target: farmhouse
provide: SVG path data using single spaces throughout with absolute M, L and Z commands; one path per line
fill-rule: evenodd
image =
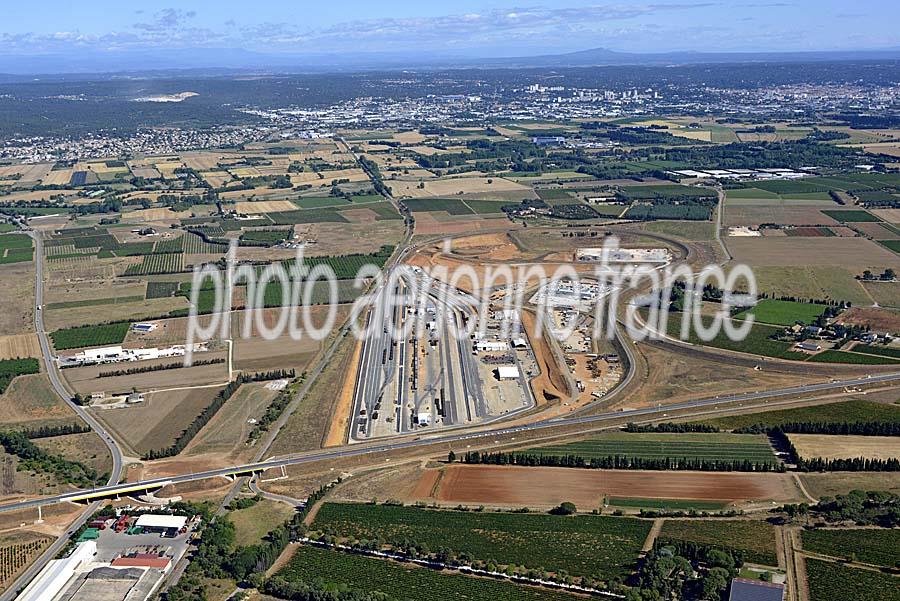
M 782 601 L 784 593 L 784 585 L 754 580 L 739 578 L 732 579 L 729 601 Z

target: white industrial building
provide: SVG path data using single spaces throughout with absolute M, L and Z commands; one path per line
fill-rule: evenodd
M 519 378 L 519 372 L 518 368 L 514 365 L 502 365 L 497 368 L 499 380 L 514 380 Z
M 187 351 L 187 345 L 175 345 L 161 348 L 127 349 L 121 346 L 113 346 L 87 349 L 71 355 L 57 357 L 60 367 L 71 367 L 75 366 L 140 361 L 177 357 L 183 357 Z M 193 352 L 207 352 L 208 346 L 204 343 L 193 344 Z
M 134 525 L 150 531 L 178 531 L 186 525 L 187 521 L 187 517 L 183 516 L 159 514 L 141 514 Z
M 98 547 L 94 541 L 86 541 L 78 544 L 70 556 L 64 559 L 51 560 L 23 591 L 17 598 L 17 601 L 46 601 L 54 598 L 61 591 L 80 568 L 92 561 Z

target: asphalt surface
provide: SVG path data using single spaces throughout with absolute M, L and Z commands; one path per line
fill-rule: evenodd
M 332 459 L 361 456 L 427 446 L 488 438 L 524 432 L 538 431 L 563 426 L 600 423 L 606 421 L 631 418 L 664 417 L 667 413 L 683 410 L 698 409 L 746 403 L 761 400 L 880 383 L 900 381 L 900 372 L 859 378 L 705 399 L 669 405 L 586 416 L 556 418 L 519 426 L 502 428 L 479 432 L 462 432 L 437 436 L 421 437 L 411 440 L 384 443 L 372 446 L 344 446 L 308 454 L 292 456 L 243 465 L 126 484 L 100 487 L 0 506 L 0 512 L 4 512 L 70 501 L 84 501 L 86 495 L 113 495 L 127 492 L 135 488 L 150 488 L 226 476 L 244 475 L 282 466 L 297 465 Z
M 68 391 L 61 379 L 51 351 L 49 338 L 43 324 L 43 267 L 42 238 L 39 232 L 29 231 L 28 235 L 35 241 L 35 298 L 34 327 L 38 336 L 47 374 L 54 390 L 63 401 L 100 436 L 109 450 L 114 464 L 107 485 L 113 485 L 119 482 L 124 467 L 123 454 L 115 441 L 99 422 L 82 407 L 72 402 L 72 396 Z M 63 536 L 54 541 L 12 584 L 0 597 L 0 601 L 12 600 L 20 590 L 25 587 L 68 542 L 70 536 Z M 82 526 L 99 507 L 100 502 L 93 502 L 70 526 L 68 532 L 73 532 Z

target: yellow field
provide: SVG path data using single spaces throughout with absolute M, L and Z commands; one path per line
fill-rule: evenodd
M 296 210 L 297 206 L 293 203 L 289 201 L 284 200 L 282 201 L 268 201 L 246 202 L 239 202 L 235 203 L 236 209 L 239 213 L 247 214 L 280 212 Z
M 310 170 L 298 173 L 294 173 L 290 174 L 290 179 L 293 186 L 311 183 L 316 183 L 324 181 L 318 174 Z
M 209 171 L 199 173 L 207 183 L 215 188 L 222 187 L 228 182 L 232 181 L 232 177 L 228 172 L 222 171 Z
M 36 334 L 19 334 L 4 336 L 0 336 L 0 360 L 20 358 L 39 358 L 41 354 L 38 338 Z
M 532 192 L 531 188 L 503 178 L 482 178 L 460 177 L 458 178 L 443 178 L 424 181 L 424 188 L 419 188 L 420 183 L 415 181 L 392 181 L 391 185 L 394 195 L 400 197 L 418 198 L 439 197 L 450 197 L 462 194 L 478 194 L 496 192 L 521 192 L 530 196 Z
M 329 183 L 333 180 L 348 179 L 352 182 L 364 181 L 368 180 L 368 177 L 362 169 L 354 168 L 352 169 L 345 169 L 329 171 L 322 171 L 321 173 L 324 177 L 324 181 Z
M 47 176 L 42 179 L 42 185 L 51 186 L 63 186 L 68 184 L 71 179 L 72 169 L 64 169 L 56 171 L 51 171 Z
M 875 459 L 883 459 L 900 458 L 900 440 L 894 437 L 829 435 L 802 434 L 789 434 L 789 439 L 794 445 L 801 458 L 847 459 L 860 457 Z

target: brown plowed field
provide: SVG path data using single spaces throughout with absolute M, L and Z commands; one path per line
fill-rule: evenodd
M 490 504 L 537 507 L 552 506 L 568 500 L 580 507 L 598 506 L 606 496 L 700 500 L 718 500 L 731 502 L 768 500 L 785 501 L 800 498 L 800 494 L 790 476 L 786 474 L 771 474 L 594 470 L 569 468 L 482 466 L 455 465 L 444 469 L 442 474 L 437 470 L 424 472 L 415 490 L 415 497 L 441 502 Z

